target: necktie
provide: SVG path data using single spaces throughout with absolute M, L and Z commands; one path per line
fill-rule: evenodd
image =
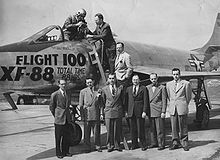
M 91 92 L 93 95 L 93 89 L 91 87 Z
M 134 89 L 133 94 L 136 95 L 136 86 L 134 86 Z
M 112 86 L 112 95 L 115 96 L 115 89 L 113 85 Z
M 64 91 L 63 94 L 65 100 L 66 102 L 66 93 Z
M 175 92 L 177 87 L 177 82 L 175 82 L 174 88 Z

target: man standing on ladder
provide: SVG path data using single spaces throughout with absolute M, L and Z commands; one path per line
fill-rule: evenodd
M 87 34 L 86 38 L 91 38 L 95 40 L 102 40 L 104 44 L 104 46 L 103 52 L 104 50 L 103 57 L 103 65 L 104 71 L 109 70 L 111 74 L 112 73 L 114 72 L 114 68 L 116 53 L 116 43 L 113 37 L 111 29 L 109 24 L 103 21 L 104 19 L 103 15 L 101 13 L 97 13 L 95 16 L 95 21 L 96 25 L 97 25 L 95 30 L 93 33 L 93 35 L 89 34 Z M 95 50 L 100 50 L 101 46 L 100 46 Z M 99 57 L 101 57 L 100 54 Z

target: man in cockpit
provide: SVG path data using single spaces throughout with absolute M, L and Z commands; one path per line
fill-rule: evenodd
M 64 39 L 70 41 L 74 40 L 83 39 L 85 37 L 85 33 L 87 28 L 87 24 L 85 20 L 86 13 L 85 9 L 79 9 L 76 13 L 75 15 L 71 15 L 66 19 L 62 28 L 64 32 Z

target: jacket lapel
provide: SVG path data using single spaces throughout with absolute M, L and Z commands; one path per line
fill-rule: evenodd
M 138 96 L 142 89 L 140 85 L 139 84 L 138 90 L 136 95 L 134 95 L 134 97 Z M 133 86 L 132 88 L 132 93 L 133 91 Z
M 177 93 L 183 86 L 183 82 L 181 80 L 177 86 L 176 91 Z
M 106 90 L 110 96 L 111 100 L 113 100 L 113 96 L 110 90 L 110 86 L 108 85 L 106 89 Z
M 161 87 L 157 85 L 154 92 L 153 93 L 153 94 L 150 100 L 151 101 L 157 96 L 161 88 Z M 151 90 L 152 90 L 152 89 L 151 88 Z
M 152 85 L 151 84 L 148 88 L 150 101 L 152 99 L 153 95 Z
M 121 55 L 119 55 L 121 54 L 117 55 L 115 63 L 115 68 L 117 68 L 119 64 Z
M 174 93 L 176 92 L 175 85 L 175 81 L 173 79 L 171 87 Z
M 122 88 L 120 87 L 116 89 L 116 94 L 113 99 L 113 101 L 111 105 L 112 107 L 118 99 L 120 97 Z

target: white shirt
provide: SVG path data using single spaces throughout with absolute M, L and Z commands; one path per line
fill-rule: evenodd
M 174 89 L 177 89 L 179 85 L 180 81 L 179 79 L 178 81 L 174 81 L 176 85 L 176 88 Z
M 139 89 L 139 85 L 136 86 L 136 91 L 135 96 L 137 94 Z M 134 92 L 135 84 L 134 86 L 133 84 L 133 94 Z
M 65 90 L 64 92 L 61 88 L 60 90 L 63 96 L 65 96 Z
M 154 94 L 156 87 L 156 86 L 152 86 L 152 90 Z
M 109 85 L 111 94 L 113 95 L 112 90 L 112 85 Z M 116 87 L 117 86 L 113 85 L 115 90 L 115 95 L 116 93 Z

